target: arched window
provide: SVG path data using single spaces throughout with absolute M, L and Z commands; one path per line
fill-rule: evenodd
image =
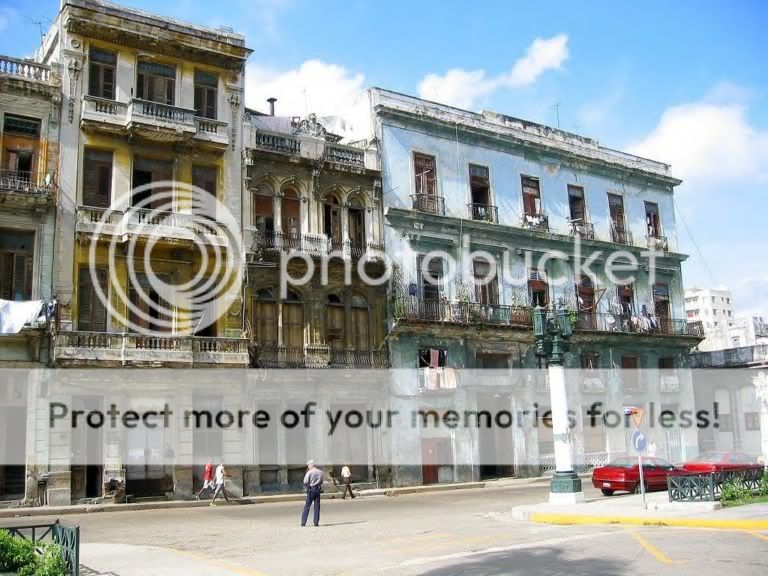
M 277 306 L 272 289 L 262 289 L 257 292 L 254 302 L 253 312 L 254 340 L 263 347 L 272 347 L 276 346 L 278 342 L 277 335 Z
M 283 301 L 282 308 L 282 340 L 283 346 L 296 351 L 303 350 L 304 342 L 304 311 L 302 302 L 299 294 L 293 291 L 289 290 L 286 297 Z
M 353 250 L 359 250 L 364 249 L 366 240 L 365 227 L 365 213 L 362 204 L 357 200 L 353 200 L 350 204 L 348 211 L 348 233 L 350 242 Z
M 274 209 L 273 196 L 269 191 L 257 189 L 253 196 L 253 224 L 258 232 L 266 236 L 271 236 L 274 231 Z
M 324 209 L 324 232 L 329 239 L 333 248 L 340 249 L 342 245 L 342 236 L 341 205 L 335 195 L 330 194 L 325 198 Z
M 292 238 L 297 238 L 300 233 L 300 200 L 296 191 L 292 188 L 284 188 L 281 204 L 281 218 L 282 232 L 284 236 L 288 236 Z
M 352 320 L 351 324 L 352 330 L 351 339 L 356 349 L 365 350 L 370 347 L 369 336 L 369 307 L 367 301 L 362 296 L 354 295 L 351 300 L 351 310 Z
M 332 349 L 341 349 L 345 347 L 344 336 L 344 306 L 340 297 L 335 294 L 330 294 L 327 299 L 326 312 L 326 342 Z

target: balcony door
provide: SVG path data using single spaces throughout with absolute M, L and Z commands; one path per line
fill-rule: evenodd
M 170 196 L 172 192 L 173 168 L 173 162 L 169 160 L 161 160 L 142 157 L 134 157 L 133 175 L 132 206 L 147 209 L 162 209 L 169 212 L 173 206 Z
M 341 206 L 337 198 L 330 194 L 326 199 L 324 206 L 324 231 L 331 243 L 332 247 L 337 248 L 341 247 L 342 243 L 342 223 Z
M 136 273 L 137 285 L 129 286 L 129 300 L 131 304 L 130 315 L 130 322 L 142 332 L 173 333 L 173 316 L 167 313 L 172 309 L 172 305 L 163 299 L 159 293 L 153 288 L 146 274 Z M 170 284 L 170 275 L 157 274 L 159 281 L 166 285 Z
M 476 302 L 485 305 L 498 305 L 498 278 L 496 270 L 492 269 L 491 263 L 485 260 L 479 259 L 473 261 L 473 266 Z
M 304 307 L 299 295 L 292 291 L 288 291 L 287 298 L 283 301 L 281 317 L 282 321 L 282 343 L 288 350 L 290 355 L 303 356 L 304 340 Z
M 255 341 L 264 349 L 270 349 L 276 347 L 278 343 L 277 318 L 277 303 L 273 295 L 273 291 L 269 289 L 260 289 L 254 302 L 253 313 L 253 328 Z
M 345 326 L 344 315 L 345 309 L 341 298 L 335 294 L 328 295 L 326 310 L 326 344 L 334 350 L 341 350 L 345 348 L 345 343 L 344 324 Z
M 78 309 L 78 323 L 77 330 L 82 331 L 107 332 L 107 311 L 104 301 L 99 295 L 94 285 L 90 267 L 84 266 L 78 270 L 78 289 L 77 293 Z M 101 293 L 108 298 L 108 269 L 100 268 L 94 271 Z
M 360 350 L 366 350 L 370 348 L 369 339 L 369 306 L 366 300 L 362 296 L 356 295 L 351 298 L 351 315 L 352 339 L 353 348 Z
M 271 240 L 274 233 L 274 196 L 266 194 L 256 193 L 253 196 L 253 224 L 258 234 L 267 239 Z
M 593 283 L 590 277 L 586 275 L 582 275 L 576 287 L 578 318 L 578 328 L 588 330 L 595 330 L 595 291 Z
M 299 238 L 300 234 L 300 209 L 301 203 L 297 192 L 291 188 L 284 189 L 281 201 L 281 218 L 282 234 L 295 240 Z
M 365 246 L 365 223 L 364 210 L 357 202 L 353 202 L 348 211 L 348 233 L 350 242 L 354 248 L 358 248 L 359 249 Z
M 441 302 L 443 278 L 443 261 L 438 258 L 432 258 L 427 264 L 426 270 L 424 270 L 424 262 L 420 256 L 418 263 L 418 271 L 423 310 L 423 317 L 426 319 L 439 319 L 441 316 Z
M 138 61 L 137 88 L 137 97 L 143 100 L 165 104 L 174 105 L 175 101 L 175 90 L 176 68 L 172 66 L 152 62 L 142 61 Z
M 8 229 L 0 229 L 0 298 L 5 300 L 18 301 L 28 300 L 32 299 L 33 269 L 34 233 Z
M 32 176 L 36 173 L 40 143 L 40 133 L 41 125 L 40 120 L 9 114 L 4 117 L 2 137 L 3 152 L 2 165 L 3 170 L 8 171 L 13 178 L 20 183 L 31 183 L 36 179 Z
M 658 324 L 659 330 L 666 334 L 671 331 L 671 306 L 669 294 L 669 289 L 668 284 L 656 283 L 653 288 L 654 311 Z
M 217 194 L 217 181 L 218 171 L 216 167 L 195 165 L 193 167 L 193 185 L 195 188 L 195 197 L 193 200 L 193 209 L 196 214 L 207 219 L 214 221 L 216 220 Z

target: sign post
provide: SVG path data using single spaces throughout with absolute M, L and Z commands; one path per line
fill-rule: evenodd
M 643 408 L 631 408 L 629 411 L 635 426 L 631 439 L 631 444 L 637 455 L 638 461 L 639 475 L 640 491 L 642 498 L 643 508 L 647 510 L 645 478 L 644 479 L 643 456 L 647 449 L 647 436 L 639 429 L 644 413 Z

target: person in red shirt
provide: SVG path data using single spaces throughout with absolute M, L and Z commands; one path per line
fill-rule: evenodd
M 215 489 L 213 479 L 214 479 L 213 460 L 209 459 L 206 465 L 205 465 L 203 478 L 204 484 L 197 496 L 198 501 L 201 497 L 201 496 L 206 489 L 210 490 L 212 493 Z

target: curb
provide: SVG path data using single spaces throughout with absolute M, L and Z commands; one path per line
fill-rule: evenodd
M 601 525 L 612 524 L 642 526 L 658 526 L 719 529 L 730 530 L 768 530 L 768 520 L 736 519 L 675 518 L 653 517 L 609 516 L 598 516 L 559 514 L 538 513 L 532 512 L 527 518 L 534 523 L 560 525 Z
M 115 504 L 100 504 L 47 507 L 27 507 L 0 509 L 0 519 L 10 519 L 22 517 L 56 516 L 61 515 L 84 514 L 104 512 L 119 512 L 170 509 L 178 509 L 210 507 L 210 500 L 171 500 L 158 502 Z M 422 486 L 365 490 L 356 493 L 359 497 L 374 496 L 388 496 L 392 497 L 402 495 L 479 488 L 485 487 L 485 483 L 480 482 Z M 245 505 L 290 502 L 302 502 L 306 499 L 304 493 L 261 496 L 254 496 L 232 499 L 232 505 Z M 341 499 L 340 493 L 327 493 L 322 496 L 323 499 Z

